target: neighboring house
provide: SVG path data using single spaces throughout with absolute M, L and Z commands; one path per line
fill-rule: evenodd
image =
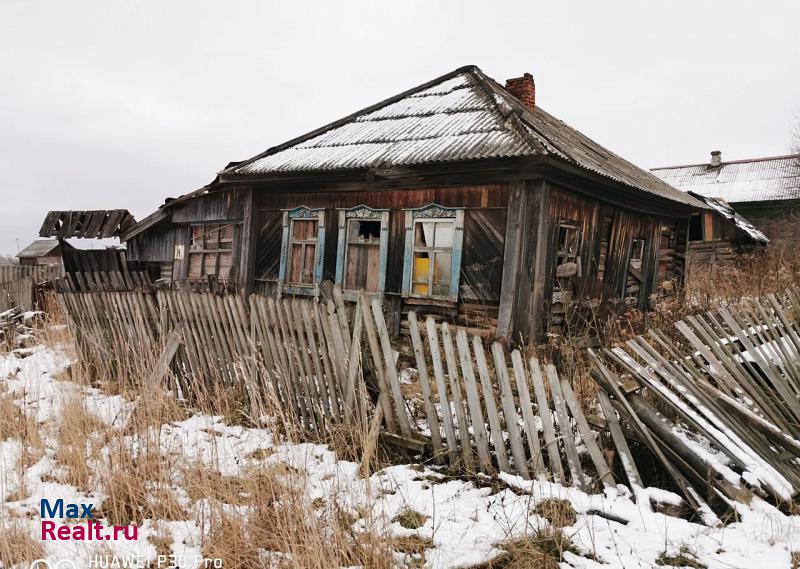
M 706 197 L 720 198 L 734 208 L 737 212 L 768 233 L 775 223 L 800 214 L 800 154 L 739 160 L 724 162 L 719 151 L 713 151 L 709 162 L 701 164 L 653 168 L 651 172 L 669 184 L 684 191 L 690 191 Z
M 58 240 L 54 239 L 43 239 L 41 240 L 36 240 L 23 249 L 16 255 L 21 265 L 31 266 L 32 265 L 63 265 L 62 261 L 61 252 L 62 248 Z
M 690 216 L 709 207 L 625 160 L 549 114 L 536 105 L 533 78 L 528 74 L 500 85 L 472 65 L 427 82 L 222 170 L 210 185 L 165 203 L 156 212 L 120 233 L 130 260 L 144 263 L 166 280 L 202 282 L 210 277 L 240 291 L 290 295 L 319 295 L 324 280 L 339 283 L 348 299 L 362 290 L 383 300 L 395 332 L 401 328 L 408 310 L 430 313 L 461 325 L 485 329 L 501 337 L 539 336 L 563 317 L 564 304 L 577 294 L 606 294 L 645 310 L 662 277 L 680 278 Z

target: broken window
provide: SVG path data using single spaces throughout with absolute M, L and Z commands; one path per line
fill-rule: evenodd
M 282 291 L 300 294 L 314 292 L 322 277 L 322 261 L 324 246 L 324 210 L 313 210 L 303 206 L 284 212 L 284 220 L 283 255 L 279 272 L 279 284 Z
M 636 306 L 640 304 L 640 297 L 644 290 L 644 282 L 642 269 L 646 246 L 646 240 L 643 238 L 634 238 L 631 242 L 625 290 L 623 295 L 625 303 L 631 306 Z
M 633 240 L 631 253 L 630 262 L 631 267 L 636 269 L 641 270 L 642 263 L 644 252 L 645 239 L 638 238 Z
M 406 212 L 406 245 L 403 294 L 419 297 L 457 300 L 463 230 L 464 210 L 447 208 L 433 205 L 419 210 L 410 210 Z
M 389 212 L 384 210 L 376 210 L 363 205 L 339 212 L 339 242 L 337 258 L 337 275 L 336 282 L 341 285 L 347 297 L 358 291 L 370 293 L 381 293 L 384 289 L 388 243 L 388 230 Z
M 580 276 L 580 261 L 578 256 L 579 226 L 578 222 L 566 221 L 561 221 L 558 227 L 558 232 L 555 257 L 555 276 L 554 291 L 560 291 L 566 289 L 568 280 L 572 277 Z
M 188 261 L 188 270 L 187 274 L 189 279 L 201 279 L 214 274 L 219 279 L 224 281 L 229 278 L 232 266 L 233 243 L 234 237 L 234 225 L 229 223 L 223 224 L 191 225 Z

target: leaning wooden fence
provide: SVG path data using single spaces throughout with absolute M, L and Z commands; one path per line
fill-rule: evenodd
M 197 379 L 244 386 L 252 401 L 269 392 L 307 431 L 323 437 L 338 425 L 355 422 L 367 426 L 373 434 L 383 426 L 383 436 L 419 451 L 429 448 L 434 461 L 472 472 L 508 472 L 528 478 L 542 475 L 587 489 L 593 482 L 583 470 L 577 448 L 582 440 L 602 484 L 612 486 L 614 479 L 569 383 L 559 378 L 554 367 L 505 348 L 428 318 L 422 326 L 413 312 L 409 314 L 411 338 L 423 397 L 424 419 L 418 422 L 410 411 L 414 397 L 404 393 L 395 351 L 379 301 L 361 296 L 357 303 L 346 305 L 337 289 L 328 303 L 252 296 L 246 301 L 237 295 L 168 291 L 137 291 L 62 292 L 59 296 L 73 326 L 81 358 L 91 368 L 124 376 L 159 381 L 171 366 L 179 390 L 188 395 Z

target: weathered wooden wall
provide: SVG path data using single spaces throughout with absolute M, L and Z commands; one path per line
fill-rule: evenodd
M 282 210 L 301 206 L 325 209 L 326 241 L 323 275 L 324 279 L 335 280 L 338 233 L 338 209 L 366 205 L 373 208 L 390 210 L 388 259 L 385 289 L 387 296 L 398 298 L 402 288 L 403 260 L 405 240 L 404 209 L 423 207 L 433 203 L 448 207 L 466 207 L 460 295 L 460 303 L 434 302 L 421 302 L 402 303 L 393 317 L 395 326 L 405 326 L 405 314 L 413 309 L 468 326 L 494 327 L 502 279 L 507 200 L 507 186 L 503 184 L 447 187 L 408 190 L 283 192 L 255 190 L 256 218 L 255 277 L 258 281 L 257 290 L 267 293 L 274 290 L 277 282 L 281 248 Z
M 544 179 L 498 184 L 402 189 L 308 189 L 298 186 L 283 188 L 258 184 L 199 196 L 175 207 L 171 221 L 162 223 L 131 240 L 131 259 L 153 259 L 161 263 L 162 272 L 177 280 L 186 279 L 190 223 L 234 223 L 234 268 L 229 278 L 245 292 L 276 293 L 282 240 L 282 211 L 302 206 L 324 210 L 326 239 L 322 271 L 323 280 L 335 280 L 338 234 L 338 210 L 362 205 L 390 211 L 385 291 L 392 330 L 407 329 L 407 313 L 412 310 L 463 326 L 494 331 L 505 337 L 539 335 L 551 325 L 561 325 L 568 295 L 560 295 L 553 301 L 556 250 L 560 222 L 569 221 L 578 227 L 581 290 L 604 294 L 628 300 L 629 305 L 645 310 L 660 278 L 680 278 L 686 241 L 686 220 L 633 212 L 551 184 Z M 406 210 L 434 204 L 465 209 L 463 252 L 458 302 L 402 298 Z M 641 269 L 629 270 L 632 240 L 644 239 L 646 248 Z M 184 244 L 185 259 L 173 262 L 175 245 Z

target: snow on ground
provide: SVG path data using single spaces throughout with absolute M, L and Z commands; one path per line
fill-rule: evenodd
M 791 552 L 800 548 L 798 517 L 785 515 L 757 498 L 750 506 L 738 505 L 741 521 L 715 529 L 658 513 L 633 502 L 629 491 L 623 485 L 597 496 L 543 481 L 528 481 L 505 475 L 500 490 L 476 486 L 473 482 L 445 477 L 430 468 L 404 464 L 386 468 L 365 479 L 358 474 L 359 464 L 338 459 L 327 447 L 311 444 L 277 444 L 268 430 L 225 425 L 221 417 L 196 414 L 187 420 L 162 426 L 159 438 L 162 450 L 180 463 L 191 464 L 199 460 L 229 475 L 240 474 L 256 464 L 284 463 L 305 473 L 307 499 L 333 501 L 354 512 L 370 512 L 398 536 L 417 534 L 432 541 L 433 547 L 425 552 L 426 567 L 471 567 L 501 553 L 497 544 L 547 524 L 533 512 L 536 504 L 547 497 L 569 500 L 578 514 L 576 524 L 564 529 L 585 556 L 567 553 L 561 567 L 653 567 L 661 554 L 688 553 L 710 568 L 752 567 L 765 568 L 791 567 Z M 53 377 L 69 363 L 64 353 L 40 346 L 25 352 L 0 357 L 0 394 L 4 391 L 36 418 L 46 449 L 42 457 L 22 474 L 16 466 L 22 448 L 18 439 L 0 440 L 0 511 L 3 523 L 26 523 L 36 538 L 40 529 L 39 502 L 42 498 L 101 504 L 103 497 L 102 480 L 89 495 L 55 480 L 55 434 L 64 401 L 78 394 L 91 412 L 111 427 L 123 426 L 135 403 Z M 103 542 L 104 552 L 154 562 L 157 552 L 149 540 L 158 525 L 171 533 L 173 554 L 184 560 L 182 567 L 196 567 L 195 558 L 201 554 L 202 526 L 195 521 L 146 520 L 141 528 L 138 541 Z M 96 542 L 43 542 L 49 560 L 73 559 L 81 567 L 88 566 L 88 557 L 98 551 Z M 423 526 L 416 530 L 405 529 L 391 519 L 408 507 L 428 517 Z M 661 490 L 648 489 L 643 492 L 664 503 L 677 498 Z

